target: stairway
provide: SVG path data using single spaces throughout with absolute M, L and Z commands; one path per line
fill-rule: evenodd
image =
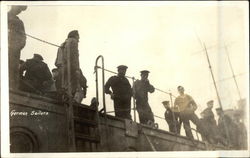
M 75 144 L 75 148 L 76 152 L 89 152 L 98 151 L 98 146 L 100 142 L 100 138 L 98 126 L 98 118 L 95 109 L 85 105 L 79 104 L 74 104 L 73 107 L 73 115 Z

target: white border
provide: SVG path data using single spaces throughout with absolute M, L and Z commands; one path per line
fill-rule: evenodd
M 138 157 L 222 157 L 220 156 L 227 157 L 249 157 L 249 149 L 244 151 L 200 151 L 196 152 L 192 151 L 168 152 L 117 152 L 109 153 L 105 152 L 101 153 L 58 153 L 20 154 L 10 154 L 9 151 L 9 115 L 9 106 L 8 80 L 6 76 L 8 76 L 8 70 L 6 66 L 8 64 L 8 60 L 6 60 L 8 57 L 6 52 L 8 52 L 7 47 L 7 18 L 6 14 L 7 9 L 7 5 L 65 5 L 112 5 L 135 6 L 146 6 L 175 5 L 181 6 L 192 5 L 212 6 L 217 5 L 230 5 L 233 3 L 237 4 L 241 3 L 245 3 L 249 7 L 248 1 L 234 2 L 231 1 L 225 2 L 208 1 L 204 2 L 195 2 L 190 1 L 184 3 L 179 1 L 175 2 L 159 1 L 132 1 L 134 2 L 128 1 L 71 1 L 73 2 L 65 1 L 53 1 L 48 2 L 36 1 L 35 2 L 23 1 L 5 2 L 1 2 L 1 52 L 1 116 L 1 157 L 21 157 L 25 158 L 34 157 L 69 157 L 73 158 L 78 157 Z M 245 20 L 247 23 L 245 24 L 246 32 L 250 33 L 249 32 L 249 9 L 246 14 Z M 249 49 L 249 35 L 245 41 L 247 49 L 245 50 L 248 51 Z M 249 67 L 249 58 L 246 59 L 247 63 Z M 247 98 L 247 103 L 249 103 L 249 98 Z M 248 56 L 249 56 L 249 52 L 246 52 Z M 249 82 L 245 84 L 249 86 Z M 249 113 L 249 107 L 247 107 L 248 111 Z M 248 119 L 249 121 L 249 115 L 247 115 Z M 249 73 L 248 78 L 249 80 Z M 249 138 L 248 143 L 249 145 Z M 249 89 L 248 92 L 249 95 Z M 248 129 L 249 132 L 249 126 Z

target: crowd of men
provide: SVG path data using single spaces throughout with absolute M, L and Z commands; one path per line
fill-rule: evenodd
M 26 37 L 23 22 L 16 16 L 21 12 L 27 9 L 27 6 L 12 6 L 12 7 L 8 14 L 9 46 L 9 68 L 10 88 L 15 90 L 18 89 L 25 91 L 42 95 L 46 95 L 51 97 L 58 98 L 64 93 L 73 98 L 76 102 L 81 103 L 82 99 L 86 97 L 87 89 L 87 81 L 82 72 L 79 65 L 79 57 L 78 44 L 80 36 L 77 30 L 69 31 L 67 38 L 58 49 L 57 56 L 55 63 L 56 68 L 52 69 L 52 74 L 50 71 L 42 56 L 39 54 L 34 54 L 33 58 L 24 61 L 20 60 L 21 51 L 25 45 L 26 41 Z M 174 106 L 170 107 L 169 101 L 162 101 L 163 104 L 166 109 L 165 118 L 169 126 L 169 131 L 178 134 L 180 134 L 182 124 L 183 124 L 186 136 L 193 139 L 192 129 L 190 125 L 190 120 L 194 123 L 201 134 L 203 140 L 209 141 L 211 143 L 219 143 L 232 146 L 237 149 L 241 149 L 246 144 L 242 141 L 247 137 L 244 125 L 239 118 L 234 122 L 231 118 L 224 114 L 223 110 L 220 108 L 215 109 L 219 117 L 217 125 L 212 111 L 213 105 L 213 101 L 209 101 L 207 104 L 207 108 L 201 113 L 202 118 L 199 118 L 195 113 L 197 106 L 193 98 L 189 95 L 184 93 L 184 87 L 178 85 L 179 96 L 175 99 Z M 155 90 L 154 86 L 150 84 L 148 77 L 150 72 L 147 70 L 140 71 L 141 79 L 135 81 L 132 87 L 125 75 L 128 67 L 124 65 L 117 66 L 118 71 L 117 75 L 110 77 L 106 83 L 104 89 L 106 94 L 109 94 L 114 103 L 115 116 L 126 119 L 132 119 L 130 114 L 131 110 L 131 98 L 134 97 L 136 104 L 136 109 L 139 115 L 140 123 L 155 127 L 156 125 L 153 112 L 148 102 L 148 93 L 153 93 Z M 97 101 L 94 99 L 93 103 Z
M 234 120 L 225 114 L 222 108 L 216 108 L 216 112 L 218 116 L 218 122 L 217 124 L 212 110 L 214 103 L 213 99 L 207 102 L 207 108 L 200 113 L 201 117 L 200 119 L 195 113 L 196 108 L 197 110 L 197 106 L 193 98 L 189 95 L 184 93 L 184 89 L 182 86 L 178 86 L 178 91 L 180 95 L 175 99 L 174 106 L 170 107 L 169 101 L 164 101 L 162 102 L 166 110 L 165 114 L 165 118 L 169 126 L 169 131 L 175 133 L 180 134 L 181 125 L 183 122 L 185 132 L 187 137 L 193 139 L 192 129 L 190 125 L 191 120 L 196 126 L 196 130 L 201 134 L 202 140 L 207 141 L 213 144 L 221 144 L 230 147 L 234 149 L 246 149 L 247 145 L 247 135 L 246 128 L 242 122 L 242 118 L 240 118 L 239 113 L 235 113 Z

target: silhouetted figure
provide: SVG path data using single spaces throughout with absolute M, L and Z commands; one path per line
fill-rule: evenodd
M 239 147 L 238 140 L 239 135 L 238 131 L 237 126 L 232 120 L 229 116 L 225 115 L 222 109 L 217 107 L 216 112 L 219 117 L 218 120 L 218 128 L 220 136 L 226 141 L 228 146 L 234 149 L 238 149 Z
M 8 47 L 9 67 L 9 84 L 10 88 L 14 89 L 18 89 L 19 87 L 20 80 L 19 63 L 21 51 L 24 47 L 26 43 L 26 38 L 24 25 L 17 15 L 21 13 L 23 11 L 27 9 L 27 6 L 19 6 L 13 5 L 8 13 Z
M 22 81 L 21 90 L 28 91 L 26 92 L 31 92 L 41 94 L 45 93 L 51 86 L 51 85 L 53 82 L 51 73 L 46 63 L 43 62 L 43 58 L 42 56 L 38 54 L 34 54 L 33 58 L 31 59 L 26 60 L 26 62 L 20 67 L 20 71 L 22 74 L 25 70 L 26 71 Z
M 77 30 L 70 31 L 64 43 L 62 43 L 60 48 L 58 49 L 57 56 L 55 63 L 55 64 L 58 69 L 60 78 L 59 76 L 58 81 L 60 85 L 61 83 L 60 89 L 66 90 L 67 94 L 70 90 L 70 96 L 74 97 L 75 94 L 80 86 L 79 82 L 80 74 L 81 74 L 79 64 L 79 53 L 78 48 L 79 38 L 80 40 L 79 34 Z
M 206 129 L 206 131 L 209 131 L 207 137 L 208 138 L 204 138 L 211 143 L 216 143 L 218 138 L 217 137 L 218 129 L 215 118 L 214 117 L 214 113 L 213 115 L 212 109 L 214 104 L 213 100 L 211 100 L 207 102 L 207 108 L 202 111 L 201 114 L 202 118 L 201 119 L 202 124 Z
M 169 127 L 169 131 L 175 133 L 180 134 L 180 127 L 179 116 L 179 112 L 178 112 L 174 109 L 170 107 L 169 101 L 163 101 L 162 103 L 164 106 L 166 110 L 165 113 L 165 119 L 167 122 Z
M 150 124 L 154 123 L 154 118 L 153 113 L 148 102 L 148 92 L 153 93 L 155 89 L 149 82 L 148 77 L 149 71 L 145 70 L 141 71 L 141 80 L 136 80 L 134 84 L 133 91 L 134 89 L 134 95 L 136 102 L 136 108 L 139 115 L 139 117 L 140 123 L 145 124 Z
M 234 115 L 235 120 L 234 121 L 237 126 L 239 138 L 238 136 L 238 149 L 245 149 L 246 151 L 247 147 L 247 139 L 248 141 L 247 131 L 246 127 L 243 121 L 242 114 L 243 113 L 239 113 L 237 111 Z
M 112 100 L 113 99 L 114 100 L 114 104 L 115 116 L 122 118 L 129 119 L 131 119 L 131 114 L 130 116 L 131 108 L 131 103 L 132 91 L 131 86 L 128 80 L 125 76 L 127 68 L 127 66 L 121 65 L 117 67 L 118 69 L 118 74 L 117 76 L 113 76 L 109 78 L 105 85 L 105 92 L 106 94 L 110 94 Z M 111 86 L 112 92 L 110 89 Z

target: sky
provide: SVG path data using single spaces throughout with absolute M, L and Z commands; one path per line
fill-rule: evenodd
M 95 80 L 94 67 L 97 56 L 102 55 L 105 61 L 105 68 L 113 71 L 117 71 L 117 66 L 122 64 L 128 66 L 127 75 L 140 79 L 140 71 L 145 69 L 150 71 L 149 78 L 151 84 L 161 90 L 173 93 L 173 95 L 178 96 L 176 87 L 180 85 L 184 86 L 186 93 L 192 96 L 198 105 L 197 115 L 206 108 L 206 101 L 213 99 L 215 102 L 215 108 L 219 106 L 204 50 L 204 48 L 199 39 L 206 45 L 215 79 L 217 83 L 219 93 L 222 103 L 224 109 L 235 108 L 239 98 L 226 55 L 225 45 L 226 45 L 236 77 L 242 98 L 248 98 L 248 49 L 249 45 L 248 40 L 248 2 L 223 2 L 223 3 L 215 2 L 207 2 L 203 3 L 195 2 L 169 3 L 158 3 L 154 5 L 145 5 L 148 3 L 113 4 L 103 5 L 94 3 L 93 5 L 72 5 L 68 6 L 60 5 L 29 5 L 26 11 L 22 12 L 19 16 L 24 23 L 26 33 L 49 42 L 59 45 L 65 41 L 68 33 L 72 30 L 78 30 L 80 35 L 79 49 L 80 57 L 80 66 L 87 80 L 88 87 L 87 98 L 83 100 L 83 104 L 90 104 L 92 97 L 95 97 Z M 57 51 L 57 47 L 52 46 L 27 37 L 26 45 L 21 54 L 21 59 L 25 60 L 33 57 L 34 53 L 41 54 L 51 70 L 53 69 Z M 149 95 L 149 103 L 154 114 L 164 118 L 164 108 L 160 102 L 170 99 L 169 95 L 156 91 Z M 107 111 L 113 111 L 113 102 L 107 94 L 106 99 Z M 165 121 L 155 118 L 161 129 L 169 129 Z M 105 72 L 105 83 L 112 74 Z M 232 78 L 220 82 L 226 78 Z

